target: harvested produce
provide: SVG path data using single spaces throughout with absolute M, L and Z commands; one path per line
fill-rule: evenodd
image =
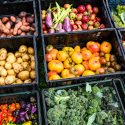
M 122 40 L 123 47 L 125 48 L 125 40 Z
M 5 16 L 0 19 L 0 36 L 3 37 L 19 36 L 31 35 L 35 34 L 35 19 L 34 15 L 26 12 L 21 11 L 23 12 L 18 13 L 20 14 L 16 16 L 7 16 L 7 17 Z
M 121 66 L 118 63 L 115 55 L 113 54 L 111 54 L 112 46 L 110 42 L 104 41 L 103 40 L 101 44 L 98 42 L 92 41 L 88 41 L 84 47 L 81 47 L 78 45 L 73 48 L 74 47 L 70 47 L 66 46 L 59 50 L 58 50 L 51 45 L 48 45 L 46 48 L 46 53 L 45 57 L 47 62 L 48 70 L 48 79 L 51 80 L 55 80 L 65 78 L 71 78 L 76 77 L 93 75 L 100 74 L 113 73 L 121 70 Z
M 110 86 L 106 86 L 100 85 L 101 86 L 96 85 L 92 86 L 87 83 L 86 86 L 87 87 L 79 87 L 75 89 L 56 89 L 52 88 L 47 90 L 49 91 L 45 91 L 45 100 L 47 107 L 47 116 L 48 124 L 51 125 L 124 125 L 124 119 L 123 114 L 121 110 L 120 103 L 116 100 L 118 100 L 117 95 L 114 88 Z
M 125 28 L 125 6 L 123 5 L 117 5 L 116 10 L 112 9 L 112 16 L 116 26 L 118 27 L 122 27 Z
M 56 6 L 52 7 L 51 6 L 47 9 L 49 10 L 42 10 L 42 15 L 41 13 L 42 19 L 42 29 L 44 34 L 51 33 L 58 33 L 74 31 L 86 30 L 99 29 L 105 28 L 105 26 L 102 22 L 101 20 L 97 15 L 99 12 L 99 8 L 91 5 L 91 4 L 84 5 L 80 5 L 76 8 L 72 7 L 73 6 L 69 4 L 65 4 L 62 8 L 56 1 Z
M 35 97 L 31 96 L 33 97 L 30 97 L 29 101 L 24 101 L 16 102 L 9 104 L 1 104 L 0 107 L 0 125 L 38 125 L 37 118 L 38 120 L 37 105 Z
M 0 51 L 0 86 L 2 86 L 10 84 L 17 84 L 26 83 L 30 83 L 34 82 L 35 78 L 35 68 L 34 53 L 34 49 L 32 47 L 28 47 L 24 45 L 22 45 L 18 48 L 20 49 L 14 53 L 10 52 L 6 52 L 8 51 L 4 48 L 1 48 Z

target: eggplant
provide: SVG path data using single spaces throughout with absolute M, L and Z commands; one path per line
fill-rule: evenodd
M 37 111 L 37 107 L 36 106 L 32 106 L 31 110 L 31 114 L 32 112 L 33 114 Z
M 46 15 L 46 21 L 45 22 L 48 28 L 51 28 L 53 24 L 52 19 L 51 12 L 49 10 L 48 13 Z
M 70 19 L 68 17 L 64 19 L 63 29 L 67 32 L 70 32 L 71 30 L 71 26 Z
M 61 29 L 56 31 L 58 33 L 62 33 L 66 32 L 64 29 Z
M 23 111 L 19 113 L 20 117 L 24 117 L 25 115 L 25 111 Z
M 63 23 L 59 23 L 56 28 L 56 30 L 61 30 L 63 25 L 61 24 Z
M 53 29 L 49 29 L 49 33 L 55 33 L 55 30 Z
M 16 117 L 18 116 L 20 111 L 18 110 L 17 110 L 13 112 L 13 116 Z
M 24 108 L 22 109 L 26 108 L 26 102 L 22 101 L 20 103 L 21 108 Z

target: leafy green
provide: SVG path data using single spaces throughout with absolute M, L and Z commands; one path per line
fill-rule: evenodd
M 45 92 L 45 98 L 47 106 L 47 116 L 49 125 L 123 125 L 124 123 L 122 112 L 120 108 L 118 101 L 117 103 L 116 93 L 113 87 L 109 87 L 103 86 L 102 85 L 98 86 L 96 85 L 92 86 L 88 83 L 87 82 L 86 87 L 80 87 L 72 89 L 66 89 L 68 90 L 62 89 L 57 90 L 55 89 L 49 89 L 49 90 Z

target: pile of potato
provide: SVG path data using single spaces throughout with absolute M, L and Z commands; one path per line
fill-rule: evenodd
M 5 37 L 10 36 L 8 37 L 14 36 L 18 36 L 18 35 L 22 36 L 35 34 L 35 18 L 33 14 L 30 14 L 26 12 L 22 11 L 18 16 L 14 16 L 6 17 L 6 16 L 0 19 L 0 35 L 1 37 Z
M 10 52 L 6 52 L 8 51 L 4 48 L 1 48 L 0 51 L 0 84 L 1 86 L 11 84 L 17 84 L 26 83 L 30 83 L 34 82 L 36 76 L 35 73 L 35 66 L 34 53 L 34 49 L 32 47 L 28 47 L 24 45 L 22 45 L 18 48 L 20 49 L 14 53 Z

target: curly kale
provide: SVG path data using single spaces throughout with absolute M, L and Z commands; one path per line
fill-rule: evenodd
M 124 125 L 124 119 L 123 121 L 122 111 L 120 110 L 120 106 L 118 102 L 117 103 L 116 93 L 113 87 L 108 87 L 101 85 L 94 85 L 93 87 L 87 83 L 86 87 L 79 87 L 76 89 L 66 89 L 68 90 L 62 89 L 58 90 L 54 89 L 49 89 L 49 90 L 45 92 L 45 98 L 47 106 L 47 117 L 49 125 Z

